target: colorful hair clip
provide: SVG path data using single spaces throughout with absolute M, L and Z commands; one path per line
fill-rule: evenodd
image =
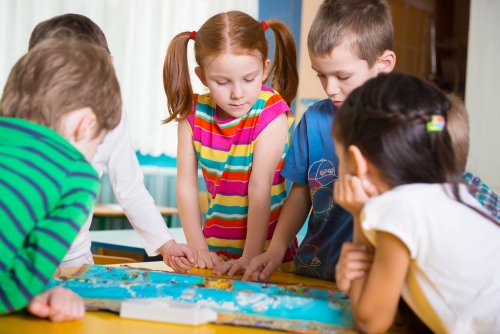
M 261 22 L 261 23 L 264 29 L 265 32 L 269 27 L 268 24 L 264 21 Z
M 431 115 L 431 120 L 426 123 L 426 126 L 427 132 L 440 132 L 444 129 L 445 123 L 445 119 L 443 116 L 439 115 Z
M 189 38 L 192 40 L 194 40 L 196 36 L 196 31 L 192 31 L 190 34 Z

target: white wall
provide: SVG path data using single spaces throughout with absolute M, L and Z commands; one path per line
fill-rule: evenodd
M 0 0 L 0 89 L 2 91 L 13 64 L 27 51 L 29 37 L 36 24 L 43 20 L 66 13 L 75 13 L 87 16 L 100 26 L 106 36 L 112 54 L 117 75 L 120 82 L 125 109 L 127 110 L 130 134 L 135 148 L 146 154 L 158 155 L 162 153 L 176 157 L 177 135 L 177 126 L 175 122 L 165 125 L 160 123 L 167 115 L 166 102 L 162 80 L 163 63 L 168 43 L 178 32 L 197 30 L 208 18 L 217 13 L 232 10 L 241 10 L 256 18 L 258 17 L 258 0 L 252 0 L 26 0 Z M 206 92 L 205 88 L 192 73 L 193 87 L 198 94 Z M 195 63 L 193 54 L 191 65 Z M 190 49 L 194 43 L 189 43 Z
M 465 100 L 470 116 L 470 127 L 471 145 L 467 169 L 482 178 L 484 182 L 498 193 L 500 192 L 500 67 L 500 0 L 471 0 L 468 49 L 466 92 Z

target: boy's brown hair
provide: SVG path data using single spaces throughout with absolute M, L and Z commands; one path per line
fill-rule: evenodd
M 110 130 L 117 126 L 121 117 L 121 99 L 119 86 L 110 56 L 103 48 L 93 43 L 69 38 L 48 39 L 39 43 L 19 60 L 12 69 L 6 83 L 0 103 L 0 115 L 21 118 L 59 130 L 62 116 L 70 112 L 81 108 L 90 107 L 96 115 L 97 123 L 96 135 L 102 130 Z
M 310 52 L 316 55 L 327 55 L 331 53 L 335 47 L 339 46 L 342 42 L 347 41 L 351 43 L 352 50 L 359 58 L 367 61 L 370 67 L 374 65 L 378 57 L 386 50 L 392 50 L 393 44 L 393 29 L 391 13 L 389 6 L 385 0 L 325 0 L 320 7 L 313 22 L 308 35 L 308 48 Z
M 460 172 L 465 172 L 468 156 L 470 143 L 469 130 L 469 117 L 463 100 L 459 97 L 453 94 L 447 96 L 451 103 L 451 107 L 447 114 L 447 126 L 452 142 L 453 149 L 458 167 Z
M 29 49 L 31 49 L 37 44 L 43 40 L 52 37 L 55 31 L 61 31 L 60 28 L 63 28 L 69 30 L 74 34 L 76 39 L 92 42 L 106 49 L 107 52 L 110 53 L 106 38 L 103 32 L 99 26 L 87 17 L 79 14 L 68 13 L 63 15 L 53 17 L 53 18 L 38 23 L 32 32 L 29 41 Z

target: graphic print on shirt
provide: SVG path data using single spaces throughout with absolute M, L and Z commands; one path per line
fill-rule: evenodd
M 308 172 L 308 182 L 313 205 L 312 208 L 315 218 L 319 221 L 327 222 L 334 207 L 333 192 L 333 184 L 338 178 L 336 169 L 333 163 L 329 160 L 321 158 L 310 165 Z M 313 268 L 321 266 L 321 261 L 317 255 L 321 242 L 321 236 L 317 235 L 307 239 L 307 243 L 301 245 L 301 257 L 296 259 L 296 265 L 302 269 L 306 269 L 313 272 Z M 309 242 L 314 240 L 314 244 Z
M 309 167 L 308 176 L 308 182 L 310 189 L 311 197 L 313 204 L 313 211 L 316 218 L 325 221 L 329 219 L 329 214 L 334 207 L 333 194 L 333 182 L 338 178 L 334 164 L 330 160 L 322 159 L 315 162 Z

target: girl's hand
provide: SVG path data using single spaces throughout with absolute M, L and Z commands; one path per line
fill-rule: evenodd
M 245 256 L 241 256 L 239 259 L 235 260 L 230 260 L 226 262 L 222 262 L 218 264 L 213 268 L 212 272 L 217 275 L 223 275 L 227 272 L 228 277 L 229 276 L 233 276 L 234 274 L 243 273 L 248 266 L 250 262 L 250 258 Z
M 61 287 L 54 287 L 33 298 L 28 305 L 27 310 L 34 315 L 41 318 L 49 318 L 51 321 L 56 322 L 68 321 L 83 318 L 85 311 L 85 307 L 82 298 L 72 291 Z
M 339 289 L 346 293 L 348 293 L 350 289 L 352 280 L 363 276 L 370 270 L 373 260 L 373 254 L 367 250 L 366 246 L 347 242 L 345 242 L 342 247 L 341 254 L 335 268 L 336 278 L 336 282 Z
M 197 252 L 197 267 L 203 269 L 205 268 L 210 269 L 214 268 L 219 263 L 223 262 L 225 261 L 216 254 L 217 253 L 211 252 L 207 249 L 201 249 L 203 250 L 198 249 Z
M 267 281 L 271 275 L 282 263 L 284 252 L 281 254 L 277 254 L 280 252 L 274 252 L 268 249 L 267 251 L 253 258 L 244 273 L 242 279 L 244 281 L 248 280 L 251 276 L 253 281 Z
M 376 188 L 371 182 L 366 179 L 363 180 L 356 176 L 350 175 L 345 175 L 344 177 L 340 178 L 335 182 L 334 191 L 335 201 L 355 216 L 359 215 L 364 205 L 370 198 L 379 194 L 378 190 Z
M 198 256 L 197 252 L 188 246 L 184 244 L 179 244 L 174 240 L 170 240 L 161 247 L 159 251 L 163 256 L 163 261 L 170 267 L 176 271 L 183 272 L 187 271 L 196 265 Z

